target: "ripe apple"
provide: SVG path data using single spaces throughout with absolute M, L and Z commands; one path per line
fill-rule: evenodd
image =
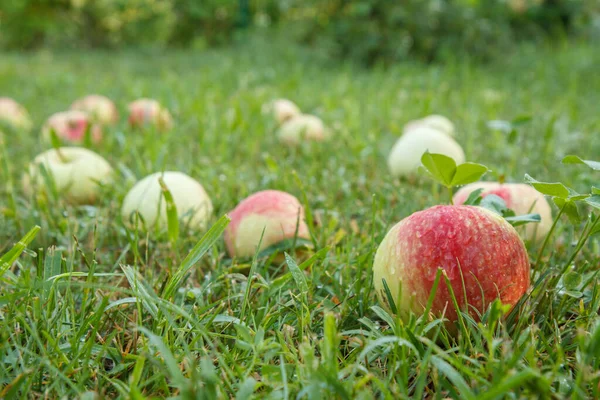
M 31 129 L 32 125 L 29 115 L 26 109 L 12 98 L 6 97 L 0 97 L 0 124 L 5 124 L 12 129 L 25 131 L 29 131 Z
M 390 307 L 383 283 L 384 278 L 401 317 L 406 318 L 411 311 L 418 315 L 424 312 L 438 269 L 442 269 L 448 280 L 461 310 L 468 305 L 470 313 L 477 319 L 473 310 L 483 313 L 491 302 L 498 298 L 504 303 L 513 307 L 530 286 L 530 269 L 527 251 L 521 239 L 513 227 L 500 216 L 482 207 L 468 206 L 435 206 L 413 214 L 399 222 L 387 233 L 376 253 L 373 268 L 375 289 L 381 302 Z M 457 315 L 448 287 L 442 277 L 436 292 L 431 311 L 436 316 L 444 315 L 450 322 L 449 327 L 454 327 Z
M 388 166 L 391 172 L 395 176 L 408 176 L 413 175 L 421 164 L 421 157 L 427 150 L 432 153 L 436 153 L 443 154 L 452 158 L 459 164 L 465 162 L 465 156 L 464 152 L 459 144 L 446 134 L 432 128 L 421 126 L 414 129 L 400 137 L 394 145 L 388 159 Z
M 99 143 L 102 138 L 102 131 L 100 126 L 91 122 L 88 114 L 82 111 L 72 110 L 71 111 L 59 112 L 54 114 L 48 118 L 42 129 L 42 134 L 45 140 L 50 140 L 50 131 L 54 130 L 57 136 L 62 140 L 69 143 L 79 144 L 84 141 L 86 131 L 89 126 L 91 138 L 94 143 Z
M 142 218 L 146 227 L 150 228 L 158 224 L 159 228 L 164 229 L 168 227 L 166 204 L 159 181 L 160 176 L 172 195 L 179 220 L 185 225 L 193 229 L 205 229 L 213 210 L 212 202 L 201 184 L 189 176 L 181 172 L 173 171 L 162 172 L 155 173 L 145 177 L 134 185 L 124 199 L 121 211 L 123 221 L 130 227 L 134 226 L 134 213 L 138 212 Z
M 551 208 L 545 197 L 531 186 L 524 184 L 517 184 L 509 183 L 501 184 L 497 182 L 477 182 L 462 187 L 454 196 L 453 200 L 455 204 L 463 204 L 471 193 L 478 189 L 483 189 L 482 197 L 492 194 L 499 196 L 504 200 L 508 208 L 512 209 L 516 215 L 522 215 L 530 213 L 536 213 L 540 215 L 541 219 L 541 223 L 530 223 L 516 229 L 522 234 L 524 239 L 532 241 L 538 241 L 544 238 L 550 230 L 553 222 Z
M 111 125 L 116 123 L 119 117 L 117 109 L 114 103 L 107 97 L 100 95 L 92 94 L 77 100 L 71 106 L 71 110 L 83 111 L 89 115 L 92 121 L 101 125 Z
M 288 193 L 275 190 L 264 190 L 256 193 L 241 201 L 229 214 L 231 221 L 226 229 L 224 237 L 229 256 L 244 258 L 251 257 L 257 252 L 288 239 L 298 238 L 303 239 L 310 239 L 310 233 L 305 220 L 304 210 L 297 198 Z M 262 235 L 259 249 L 258 247 Z
M 90 150 L 78 147 L 60 147 L 62 148 L 48 150 L 36 156 L 23 180 L 24 189 L 26 194 L 31 195 L 39 191 L 48 190 L 45 186 L 48 181 L 45 177 L 44 169 L 54 183 L 58 193 L 68 201 L 78 204 L 93 204 L 99 196 L 102 183 L 106 184 L 112 181 L 112 169 L 110 165 L 104 158 Z
M 281 142 L 288 145 L 298 145 L 304 141 L 322 141 L 326 139 L 326 129 L 321 119 L 312 115 L 303 114 L 291 118 L 281 126 L 278 132 L 278 137 Z
M 269 108 L 271 108 L 278 123 L 281 124 L 297 116 L 301 115 L 301 111 L 297 105 L 291 101 L 286 99 L 278 99 L 273 102 Z
M 165 108 L 156 100 L 145 98 L 141 98 L 129 104 L 129 124 L 135 128 L 140 128 L 150 126 L 155 126 L 158 130 L 163 131 L 171 129 L 172 125 L 172 118 L 170 112 Z
M 455 129 L 454 125 L 447 117 L 437 114 L 433 114 L 428 116 L 421 119 L 411 121 L 406 124 L 404 128 L 404 134 L 409 133 L 417 128 L 422 127 L 427 127 L 438 130 L 450 136 L 455 136 Z

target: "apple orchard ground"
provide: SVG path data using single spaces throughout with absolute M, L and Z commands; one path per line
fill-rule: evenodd
M 366 70 L 329 61 L 293 47 L 268 48 L 260 40 L 251 46 L 211 52 L 128 53 L 0 54 L 0 95 L 12 96 L 28 108 L 37 127 L 28 137 L 5 135 L 0 171 L 0 253 L 5 253 L 35 224 L 42 229 L 20 261 L 20 267 L 0 279 L 0 398 L 21 395 L 75 398 L 86 390 L 107 397 L 168 396 L 297 398 L 370 398 L 377 393 L 383 398 L 431 397 L 496 398 L 511 390 L 518 396 L 597 397 L 600 361 L 599 296 L 594 273 L 599 267 L 599 236 L 592 237 L 575 260 L 568 291 L 561 285 L 551 287 L 518 326 L 475 328 L 454 341 L 442 332 L 435 343 L 422 327 L 413 329 L 388 317 L 378 306 L 371 282 L 372 255 L 390 226 L 411 213 L 446 201 L 447 194 L 425 177 L 408 184 L 389 177 L 385 156 L 406 122 L 434 111 L 453 119 L 468 160 L 485 164 L 493 171 L 485 178 L 522 182 L 525 172 L 542 181 L 561 182 L 583 193 L 600 184 L 600 173 L 582 166 L 560 164 L 563 155 L 576 154 L 588 159 L 600 159 L 600 54 L 591 47 L 574 44 L 556 49 L 523 48 L 511 56 L 483 67 L 459 60 L 435 67 L 404 63 L 387 70 Z M 248 286 L 248 265 L 230 265 L 221 238 L 190 271 L 173 297 L 161 299 L 165 284 L 203 233 L 182 234 L 174 247 L 166 237 L 129 237 L 119 218 L 120 202 L 135 180 L 162 169 L 184 171 L 202 182 L 215 206 L 213 222 L 252 192 L 268 188 L 286 190 L 303 199 L 323 223 L 314 230 L 319 248 L 330 248 L 305 273 L 305 282 L 286 268 L 269 268 L 259 261 Z M 108 159 L 118 172 L 116 182 L 97 206 L 74 208 L 54 199 L 34 205 L 23 195 L 18 183 L 30 159 L 49 147 L 40 140 L 39 126 L 52 113 L 66 109 L 77 97 L 98 92 L 115 100 L 122 114 L 121 122 L 95 150 Z M 320 115 L 335 134 L 333 142 L 290 150 L 276 142 L 274 120 L 261 114 L 261 106 L 275 97 L 291 98 L 305 111 Z M 157 98 L 173 111 L 176 127 L 168 134 L 129 132 L 125 122 L 125 105 L 141 96 Z M 562 218 L 539 269 L 556 275 L 567 261 L 584 226 Z M 488 129 L 487 120 L 510 120 L 531 118 L 510 135 Z M 128 286 L 121 265 L 130 265 L 140 272 L 146 285 Z M 44 262 L 47 273 L 80 272 L 43 285 Z M 38 251 L 52 246 L 63 255 L 62 269 L 51 269 L 60 258 Z M 528 247 L 531 260 L 536 260 L 538 247 Z

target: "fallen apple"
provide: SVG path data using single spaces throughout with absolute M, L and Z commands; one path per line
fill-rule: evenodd
M 421 126 L 404 135 L 399 138 L 392 148 L 388 160 L 388 166 L 391 173 L 395 176 L 408 176 L 413 175 L 421 164 L 421 157 L 427 151 L 442 154 L 453 158 L 457 164 L 465 163 L 465 156 L 464 152 L 458 143 L 448 135 L 432 128 Z
M 0 97 L 0 124 L 6 124 L 10 129 L 28 131 L 31 129 L 32 125 L 29 115 L 26 109 L 12 98 L 6 97 Z
M 88 114 L 91 120 L 95 123 L 102 125 L 111 125 L 116 123 L 119 117 L 117 109 L 114 103 L 107 97 L 100 95 L 92 94 L 77 100 L 71 106 L 71 110 L 75 110 L 82 111 Z
M 439 268 L 447 278 L 461 311 L 468 307 L 469 313 L 477 320 L 477 313 L 483 313 L 491 302 L 498 298 L 506 305 L 514 306 L 530 286 L 530 269 L 527 251 L 521 239 L 515 230 L 504 218 L 482 207 L 468 206 L 435 206 L 413 214 L 399 222 L 387 233 L 376 253 L 373 268 L 375 290 L 381 302 L 391 309 L 389 299 L 393 300 L 400 317 L 405 318 L 412 312 L 420 316 L 425 310 Z M 448 318 L 450 328 L 457 319 L 457 313 L 448 287 L 443 276 L 437 288 L 430 311 L 437 316 L 443 315 Z M 389 291 L 389 297 L 384 284 L 384 279 Z
M 282 124 L 287 121 L 297 116 L 301 115 L 301 111 L 297 105 L 291 101 L 286 99 L 276 99 L 270 106 L 276 119 L 279 124 Z
M 101 185 L 110 183 L 112 179 L 112 169 L 110 165 L 104 158 L 90 150 L 78 147 L 62 147 L 58 149 L 50 149 L 36 156 L 23 179 L 24 190 L 28 196 L 38 192 L 44 192 L 48 190 L 47 184 L 53 182 L 58 194 L 69 202 L 80 204 L 93 204 L 98 198 L 101 191 Z
M 455 136 L 455 128 L 453 123 L 447 117 L 437 114 L 433 114 L 428 116 L 421 119 L 411 121 L 406 124 L 403 131 L 405 135 L 406 134 L 411 132 L 420 127 L 425 127 L 432 128 L 451 136 Z
M 541 223 L 530 223 L 516 229 L 521 233 L 524 239 L 532 241 L 538 241 L 544 238 L 550 230 L 553 222 L 551 208 L 545 197 L 531 186 L 524 184 L 517 184 L 509 183 L 501 184 L 497 182 L 477 182 L 465 186 L 458 190 L 454 196 L 453 200 L 455 204 L 463 204 L 471 193 L 478 189 L 483 189 L 482 197 L 492 194 L 499 196 L 505 201 L 507 207 L 513 210 L 516 215 L 523 215 L 531 213 L 536 213 L 540 215 L 541 219 Z
M 303 114 L 291 118 L 281 126 L 278 132 L 278 138 L 283 144 L 294 146 L 306 141 L 321 141 L 325 140 L 327 135 L 325 127 L 321 119 L 312 115 Z
M 99 143 L 102 138 L 102 131 L 100 126 L 92 123 L 87 113 L 75 110 L 60 112 L 56 113 L 49 117 L 42 128 L 42 134 L 45 140 L 50 141 L 50 133 L 53 129 L 59 139 L 68 143 L 79 144 L 83 142 L 85 137 L 86 132 L 89 128 L 91 140 L 95 143 Z
M 141 98 L 129 104 L 128 108 L 129 112 L 129 118 L 128 120 L 131 127 L 138 128 L 153 126 L 161 131 L 165 131 L 171 129 L 172 125 L 172 118 L 170 112 L 165 108 L 156 100 L 145 98 Z
M 164 183 L 172 195 L 178 218 L 182 224 L 193 229 L 205 229 L 213 210 L 213 205 L 203 186 L 197 181 L 182 172 L 172 171 L 155 173 L 145 177 L 134 185 L 124 198 L 121 212 L 123 220 L 128 226 L 132 227 L 136 224 L 134 216 L 136 212 L 141 216 L 146 228 L 152 228 L 157 224 L 160 229 L 168 228 L 167 205 L 159 180 L 162 177 Z
M 225 232 L 224 237 L 229 256 L 247 258 L 273 245 L 296 238 L 303 239 L 310 239 L 310 233 L 305 220 L 304 210 L 297 198 L 288 193 L 275 190 L 265 190 L 254 194 L 241 201 L 229 215 L 231 221 Z

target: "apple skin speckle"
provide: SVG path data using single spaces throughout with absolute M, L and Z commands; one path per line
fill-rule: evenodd
M 436 206 L 415 213 L 396 224 L 388 233 L 377 250 L 373 267 L 375 289 L 381 301 L 388 304 L 382 281 L 385 279 L 401 316 L 406 317 L 410 311 L 419 314 L 423 312 L 434 283 L 438 268 L 442 269 L 449 281 L 460 308 L 465 309 L 467 303 L 473 317 L 477 319 L 477 311 L 482 314 L 490 302 L 499 297 L 504 304 L 514 306 L 530 285 L 530 266 L 526 248 L 514 228 L 501 217 L 481 207 L 467 206 Z M 438 316 L 444 314 L 451 324 L 456 321 L 457 313 L 453 305 L 448 287 L 442 278 L 437 289 L 431 311 Z

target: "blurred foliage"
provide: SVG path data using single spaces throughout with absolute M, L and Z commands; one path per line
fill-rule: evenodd
M 387 0 L 92 0 L 11 0 L 2 2 L 0 10 L 0 46 L 25 49 L 43 46 L 79 47 L 152 46 L 211 46 L 229 43 L 238 29 L 252 25 L 261 27 L 279 25 L 285 28 L 278 31 L 310 44 L 318 45 L 333 56 L 349 58 L 369 64 L 395 61 L 414 56 L 429 61 L 459 52 L 478 58 L 486 58 L 506 50 L 516 40 L 533 40 L 565 36 L 572 33 L 587 34 L 600 25 L 600 1 L 594 0 L 404 0 L 391 2 Z

